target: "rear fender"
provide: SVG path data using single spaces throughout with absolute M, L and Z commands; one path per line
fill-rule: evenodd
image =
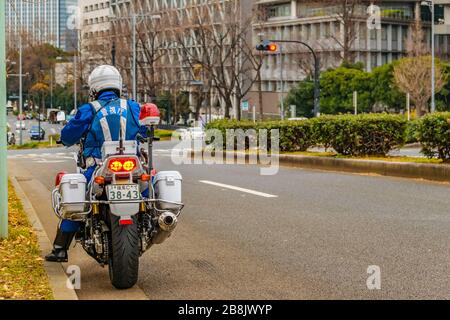
M 112 203 L 114 204 L 110 204 L 110 210 L 112 215 L 119 217 L 128 217 L 136 215 L 139 211 L 139 203 Z

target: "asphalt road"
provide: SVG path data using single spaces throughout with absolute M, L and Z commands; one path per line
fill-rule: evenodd
M 46 135 L 45 136 L 45 140 L 47 140 L 49 135 L 55 134 L 60 132 L 63 126 L 59 124 L 49 124 L 48 121 L 42 121 L 41 126 L 45 131 Z M 23 143 L 30 142 L 29 131 L 32 126 L 38 126 L 38 121 L 34 119 L 32 120 L 25 120 L 21 121 L 25 124 L 25 130 L 22 130 L 22 135 Z M 14 116 L 8 116 L 7 119 L 9 125 L 11 129 L 15 134 L 17 145 L 19 142 L 20 130 L 16 130 L 16 125 L 20 121 Z
M 124 299 L 129 298 L 172 299 L 397 299 L 450 298 L 450 185 L 403 179 L 284 168 L 276 176 L 260 176 L 258 166 L 230 165 L 172 165 L 169 150 L 173 144 L 162 142 L 156 144 L 156 166 L 158 170 L 179 170 L 183 176 L 183 195 L 186 206 L 176 231 L 164 244 L 153 248 L 141 258 L 138 287 L 129 291 L 116 291 L 109 285 L 107 270 L 100 267 L 77 247 L 70 254 L 70 264 L 80 264 L 82 272 L 82 289 L 77 292 L 81 299 Z M 75 168 L 70 149 L 9 152 L 10 174 L 16 176 L 36 209 L 50 238 L 54 236 L 57 220 L 49 210 L 50 195 L 56 172 L 63 169 L 71 172 Z M 369 290 L 366 283 L 368 266 L 378 266 L 381 271 L 381 290 Z

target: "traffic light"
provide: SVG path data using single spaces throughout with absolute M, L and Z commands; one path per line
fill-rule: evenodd
M 278 51 L 278 45 L 275 43 L 268 41 L 263 41 L 258 45 L 256 46 L 256 50 L 261 51 L 274 52 Z

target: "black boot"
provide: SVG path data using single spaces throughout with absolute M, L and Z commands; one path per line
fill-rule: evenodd
M 54 248 L 50 254 L 49 254 L 45 257 L 46 261 L 53 262 L 68 262 L 68 254 L 67 252 L 73 239 L 75 235 L 75 233 L 64 233 L 58 228 L 56 237 L 54 243 Z

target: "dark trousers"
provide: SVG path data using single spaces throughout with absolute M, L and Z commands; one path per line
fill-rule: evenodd
M 64 232 L 59 228 L 58 227 L 56 236 L 54 242 L 54 248 L 57 249 L 61 249 L 68 250 L 74 238 L 76 233 L 66 233 Z

